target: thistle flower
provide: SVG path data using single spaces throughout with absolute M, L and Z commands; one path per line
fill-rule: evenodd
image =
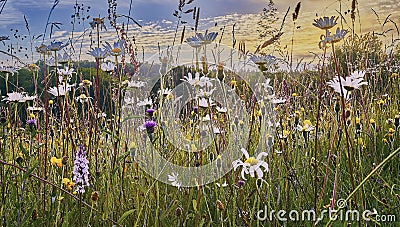
M 33 129 L 36 128 L 37 122 L 35 119 L 30 119 L 28 120 L 27 120 L 26 124 L 27 124 L 29 128 Z
M 151 109 L 147 109 L 146 111 L 147 115 L 148 113 L 150 117 L 153 116 L 153 115 L 155 111 L 155 109 L 149 108 Z
M 149 120 L 150 121 L 146 121 L 143 125 L 143 126 L 147 131 L 149 134 L 153 133 L 156 126 L 157 125 L 155 121 Z
M 73 174 L 73 181 L 76 183 L 77 187 L 76 192 L 79 194 L 83 194 L 85 191 L 85 187 L 90 185 L 89 184 L 89 165 L 88 167 L 89 162 L 86 157 L 86 153 L 84 150 L 83 145 L 79 145 L 79 147 L 74 161 Z

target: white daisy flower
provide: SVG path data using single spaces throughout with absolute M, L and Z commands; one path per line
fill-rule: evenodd
M 167 175 L 168 177 L 168 181 L 170 181 L 172 186 L 174 186 L 178 188 L 179 190 L 180 188 L 182 184 L 182 183 L 178 181 L 178 178 L 179 174 L 173 172 L 173 173 L 170 174 L 172 175 Z
M 153 103 L 151 99 L 147 98 L 145 100 L 141 101 L 140 100 L 137 104 L 137 106 L 141 107 L 139 106 L 151 106 Z
M 216 109 L 219 113 L 226 113 L 227 112 L 227 108 L 223 107 L 221 107 L 217 106 Z
M 245 174 L 250 174 L 251 177 L 256 177 L 259 179 L 263 177 L 263 172 L 267 172 L 269 170 L 268 168 L 268 164 L 264 161 L 262 160 L 263 156 L 267 156 L 267 152 L 262 152 L 256 156 L 258 158 L 250 157 L 246 149 L 242 148 L 241 151 L 245 157 L 246 158 L 245 162 L 239 159 L 232 162 L 233 167 L 235 172 L 238 167 L 242 167 L 241 174 L 242 178 L 246 181 Z M 261 168 L 263 167 L 264 169 Z
M 116 66 L 111 62 L 106 62 L 102 63 L 100 68 L 104 71 L 107 72 L 113 72 Z
M 52 94 L 52 95 L 57 97 L 60 96 L 65 96 L 67 92 L 71 91 L 71 87 L 75 86 L 74 85 L 73 83 L 72 85 L 63 83 L 58 85 L 58 89 L 57 87 L 53 87 L 48 90 L 48 93 Z
M 73 68 L 65 67 L 66 68 L 62 69 L 57 68 L 57 73 L 60 75 L 67 76 L 71 76 L 74 71 L 74 69 Z
M 272 101 L 273 104 L 282 104 L 286 102 L 286 99 L 282 98 L 273 98 Z
M 129 81 L 128 83 L 128 87 L 131 88 L 140 88 L 145 86 L 146 84 L 146 82 L 140 81 Z
M 26 99 L 26 92 L 10 92 L 12 93 L 7 93 L 7 97 L 2 99 L 2 101 L 11 102 L 24 102 L 26 101 L 25 97 Z
M 202 98 L 198 100 L 199 104 L 198 103 L 199 107 L 202 107 L 207 108 L 215 105 L 214 101 L 210 98 L 206 99 L 207 98 Z

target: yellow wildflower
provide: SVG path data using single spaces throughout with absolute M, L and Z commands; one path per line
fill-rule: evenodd
M 386 100 L 380 99 L 377 101 L 378 106 L 379 105 L 384 105 L 386 102 Z
M 60 158 L 52 157 L 50 160 L 51 164 L 54 165 L 59 166 L 57 167 L 62 167 L 62 159 Z

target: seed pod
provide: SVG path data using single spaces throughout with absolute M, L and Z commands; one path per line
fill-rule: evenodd
M 62 158 L 62 164 L 65 165 L 67 164 L 68 158 L 69 157 L 65 156 Z
M 99 193 L 97 191 L 93 191 L 95 192 L 92 192 L 91 197 L 91 201 L 93 202 L 97 202 L 99 198 Z
M 217 200 L 216 203 L 217 208 L 221 211 L 225 209 L 225 207 L 223 203 L 219 200 Z
M 176 216 L 179 216 L 177 217 L 181 216 L 183 211 L 181 207 L 177 207 L 176 210 Z

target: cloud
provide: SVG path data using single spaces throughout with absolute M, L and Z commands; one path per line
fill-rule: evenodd
M 23 17 L 21 17 L 20 11 L 14 7 L 10 4 L 6 4 L 6 5 L 3 11 L 0 15 L 0 29 L 9 29 L 10 27 L 11 26 L 17 24 L 15 23 L 22 24 L 24 23 Z

